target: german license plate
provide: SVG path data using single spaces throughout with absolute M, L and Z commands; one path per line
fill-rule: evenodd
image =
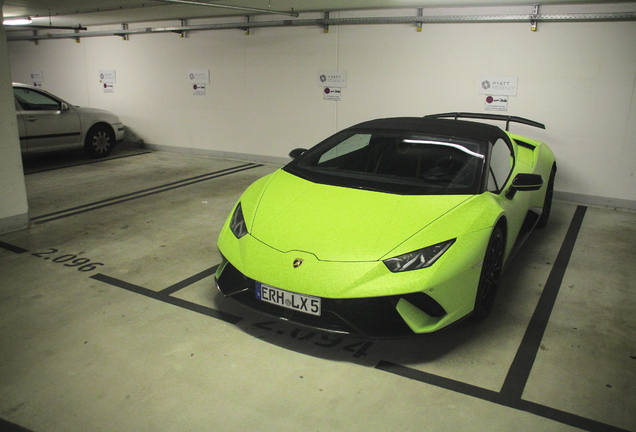
M 309 296 L 282 290 L 259 282 L 256 282 L 255 290 L 257 299 L 301 312 L 319 316 L 321 315 L 321 299 L 317 297 Z

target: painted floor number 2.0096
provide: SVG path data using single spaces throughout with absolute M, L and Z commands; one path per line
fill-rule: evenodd
M 74 254 L 65 254 L 53 257 L 52 255 L 57 254 L 59 250 L 54 248 L 49 248 L 47 251 L 33 253 L 32 255 L 46 260 L 51 260 L 51 262 L 64 265 L 66 267 L 75 267 L 78 271 L 87 272 L 95 270 L 98 267 L 106 265 L 98 262 L 91 262 L 89 258 L 79 258 Z

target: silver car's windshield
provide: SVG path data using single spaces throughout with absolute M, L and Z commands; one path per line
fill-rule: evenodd
M 286 171 L 315 182 L 337 186 L 374 190 L 389 193 L 431 195 L 462 194 L 477 194 L 480 188 L 481 176 L 486 157 L 487 145 L 479 142 L 449 137 L 424 135 L 408 131 L 364 130 L 347 130 L 333 136 L 300 156 L 285 167 Z

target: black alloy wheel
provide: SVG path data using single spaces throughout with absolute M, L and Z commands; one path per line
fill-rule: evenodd
M 505 240 L 501 229 L 497 226 L 493 231 L 487 247 L 484 259 L 482 265 L 482 269 L 476 297 L 473 314 L 473 318 L 477 320 L 483 320 L 489 315 L 493 307 L 503 266 L 503 261 L 505 246 Z
M 541 215 L 537 223 L 537 228 L 543 228 L 547 225 L 551 210 L 553 197 L 555 176 L 556 174 L 556 166 L 553 166 L 551 171 L 550 176 L 547 187 L 545 196 L 544 203 Z

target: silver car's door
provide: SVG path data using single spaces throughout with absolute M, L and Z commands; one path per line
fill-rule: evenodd
M 22 117 L 28 138 L 27 149 L 28 153 L 76 147 L 80 147 L 81 127 L 79 116 L 74 108 L 48 95 L 29 88 L 14 87 L 14 94 L 19 106 L 19 113 Z
M 17 120 L 19 133 L 20 145 L 22 154 L 27 152 L 27 143 L 28 139 L 26 129 L 25 123 L 21 112 L 21 108 L 16 99 L 15 104 Z

